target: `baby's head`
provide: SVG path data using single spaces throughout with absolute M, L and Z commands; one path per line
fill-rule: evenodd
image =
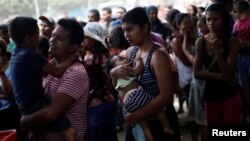
M 250 6 L 248 2 L 246 1 L 244 1 L 240 0 L 242 1 L 238 1 L 235 6 L 235 8 L 236 14 L 238 19 L 242 19 L 246 16 L 249 16 L 250 10 Z
M 124 64 L 128 64 L 129 62 L 126 58 L 118 55 L 113 55 L 115 56 L 110 56 L 108 59 L 106 65 L 107 63 L 106 70 L 107 68 L 107 73 L 110 74 L 111 69 L 112 69 L 117 66 Z

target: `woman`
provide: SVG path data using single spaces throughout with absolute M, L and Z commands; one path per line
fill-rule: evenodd
M 231 37 L 231 20 L 229 13 L 226 8 L 222 4 L 218 3 L 214 3 L 207 8 L 206 13 L 206 20 L 210 33 L 205 36 L 198 39 L 196 43 L 196 52 L 194 70 L 195 77 L 199 79 L 205 80 L 204 95 L 206 117 L 208 126 L 211 125 L 240 125 L 240 120 L 242 108 L 242 100 L 240 95 L 237 91 L 236 82 L 235 83 L 237 57 L 240 45 L 239 41 L 236 39 Z M 204 65 L 206 69 L 204 72 L 202 69 L 202 65 Z
M 125 120 L 130 127 L 132 127 L 141 119 L 148 119 L 149 126 L 152 134 L 155 140 L 159 141 L 166 140 L 170 138 L 174 138 L 174 140 L 180 140 L 179 128 L 178 123 L 178 119 L 177 115 L 173 106 L 173 89 L 169 59 L 166 50 L 153 42 L 150 35 L 150 21 L 144 9 L 140 7 L 137 7 L 126 13 L 122 20 L 122 27 L 125 36 L 128 41 L 133 47 L 128 48 L 126 52 L 126 58 L 133 62 L 137 58 L 142 58 L 144 66 L 144 71 L 140 74 L 139 81 L 143 88 L 147 90 L 154 98 L 150 103 L 143 108 L 138 110 L 133 113 L 128 114 L 125 118 Z M 173 136 L 165 134 L 162 127 L 159 122 L 153 117 L 151 117 L 159 111 L 165 107 L 166 108 L 165 112 L 169 119 L 170 126 L 174 131 L 175 134 Z M 111 70 L 111 76 L 113 81 L 113 85 L 117 84 L 116 83 L 117 77 L 124 77 L 135 74 L 129 64 L 125 64 L 117 67 Z M 131 128 L 127 127 L 125 141 L 133 141 L 134 139 L 131 133 Z
M 183 113 L 183 105 L 184 101 L 188 99 L 189 95 L 189 91 L 192 75 L 192 67 L 194 52 L 194 46 L 196 38 L 195 29 L 193 26 L 193 23 L 191 18 L 192 17 L 185 13 L 181 13 L 177 15 L 176 14 L 174 29 L 178 29 L 179 35 L 175 36 L 172 41 L 171 45 L 173 52 L 176 57 L 176 64 L 179 76 L 178 78 L 179 82 L 180 91 L 179 98 L 179 108 L 178 113 Z
M 85 49 L 82 55 L 83 62 L 88 74 L 90 82 L 90 94 L 88 98 L 87 129 L 87 141 L 116 141 L 118 140 L 117 136 L 115 119 L 117 108 L 116 102 L 110 91 L 109 86 L 109 80 L 108 75 L 104 72 L 104 68 L 107 58 L 109 54 L 108 50 L 105 46 L 105 44 L 103 39 L 106 35 L 104 30 L 99 23 L 95 22 L 88 22 L 84 28 L 84 32 L 85 36 L 84 41 L 84 45 Z

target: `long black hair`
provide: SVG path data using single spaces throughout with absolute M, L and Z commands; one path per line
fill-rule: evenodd
M 215 3 L 211 5 L 206 9 L 206 15 L 208 11 L 209 12 L 216 12 L 220 14 L 223 21 L 222 32 L 221 34 L 223 47 L 224 52 L 224 56 L 227 57 L 230 51 L 229 44 L 229 40 L 231 39 L 232 35 L 232 28 L 233 20 L 230 14 L 227 9 L 223 4 L 219 3 Z
M 122 23 L 127 23 L 139 25 L 139 27 L 143 28 L 145 25 L 146 24 L 148 25 L 149 29 L 148 28 L 148 33 L 150 33 L 151 25 L 150 19 L 149 18 L 147 14 L 146 13 L 145 9 L 142 7 L 137 7 L 127 12 L 124 16 L 122 20 Z

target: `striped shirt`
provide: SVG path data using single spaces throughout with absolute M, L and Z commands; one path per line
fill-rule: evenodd
M 56 78 L 50 75 L 49 75 L 43 79 L 43 85 L 45 89 L 45 94 L 48 94 L 52 99 L 59 93 L 63 93 L 68 95 L 72 97 L 75 101 L 68 110 L 65 114 L 71 123 L 72 127 L 76 130 L 77 136 L 77 141 L 81 141 L 85 140 L 83 139 L 85 135 L 87 126 L 87 115 L 86 117 L 87 109 L 87 99 L 89 92 L 89 81 L 87 73 L 84 67 L 81 63 L 77 62 L 73 64 L 65 71 L 65 72 L 61 78 Z M 60 134 L 58 133 L 46 133 L 45 138 L 46 141 L 62 141 L 64 140 Z

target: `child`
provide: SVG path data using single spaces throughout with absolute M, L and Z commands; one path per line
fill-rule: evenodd
M 238 60 L 238 73 L 240 82 L 241 82 L 244 94 L 245 110 L 243 116 L 244 121 L 246 119 L 244 118 L 250 117 L 250 86 L 249 88 L 250 80 L 250 33 L 250 7 L 248 2 L 244 1 L 239 1 L 238 3 L 237 1 L 235 8 L 238 19 L 235 23 L 233 29 L 233 34 L 240 40 L 242 45 L 241 46 L 239 53 Z
M 209 30 L 206 23 L 206 19 L 205 16 L 201 16 L 203 17 L 198 18 L 197 24 L 198 34 L 199 36 L 203 36 L 209 33 Z
M 153 96 L 151 95 L 146 91 L 142 88 L 137 80 L 136 76 L 125 79 L 119 78 L 118 77 L 117 83 L 115 87 L 118 91 L 119 92 L 119 96 L 123 101 L 123 110 L 124 116 L 129 113 L 134 112 L 134 111 L 143 107 L 150 102 L 153 98 Z M 120 56 L 113 56 L 109 58 L 108 65 L 108 71 L 109 71 L 113 68 L 119 65 L 125 64 L 129 64 L 129 63 L 126 58 L 124 58 Z M 168 134 L 172 134 L 174 133 L 172 129 L 169 126 L 168 120 L 164 112 L 162 111 L 158 113 L 157 113 L 156 117 L 159 119 L 163 126 L 164 130 L 164 132 Z M 147 123 L 146 120 L 141 120 L 140 123 L 141 127 L 142 127 L 145 138 L 144 140 L 149 141 L 154 141 L 153 137 L 150 131 Z M 144 66 L 143 65 L 142 59 L 137 59 L 135 63 L 136 63 L 134 68 L 133 68 L 137 76 L 138 75 L 139 75 L 141 71 L 142 71 Z M 143 133 L 138 133 L 141 134 Z M 141 136 L 143 135 L 138 135 Z
M 65 64 L 61 64 L 61 68 L 56 68 L 45 59 L 42 55 L 37 52 L 37 49 L 39 41 L 39 31 L 37 23 L 35 19 L 27 17 L 16 17 L 11 21 L 10 26 L 10 33 L 11 37 L 16 44 L 16 48 L 13 53 L 10 62 L 10 73 L 13 89 L 15 100 L 22 115 L 29 115 L 50 104 L 50 99 L 44 94 L 44 90 L 42 86 L 42 72 L 48 73 L 54 76 L 60 77 L 71 63 L 72 63 L 75 57 L 73 55 Z M 66 141 L 74 141 L 76 137 L 75 136 L 75 132 L 67 118 L 63 116 L 57 119 L 49 125 L 42 128 L 42 132 L 57 132 L 61 132 Z M 36 135 L 37 132 L 41 132 L 34 128 L 32 128 L 32 132 Z

